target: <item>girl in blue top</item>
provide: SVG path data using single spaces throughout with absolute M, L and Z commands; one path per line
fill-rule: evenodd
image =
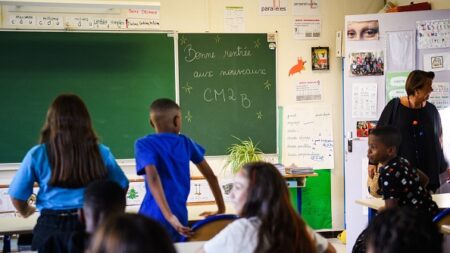
M 33 192 L 33 186 L 36 182 L 39 187 L 36 203 L 36 207 L 41 213 L 33 232 L 32 249 L 41 252 L 67 252 L 67 244 L 72 233 L 83 229 L 77 217 L 77 210 L 83 206 L 83 194 L 86 185 L 93 181 L 108 178 L 118 183 L 125 191 L 128 187 L 128 180 L 116 162 L 111 152 L 106 146 L 98 144 L 98 139 L 94 132 L 88 110 L 82 100 L 76 95 L 66 94 L 57 97 L 48 110 L 46 119 L 40 137 L 40 144 L 30 149 L 24 159 L 10 186 L 9 192 L 14 206 L 22 216 L 27 217 L 35 212 L 35 208 L 29 205 L 27 201 Z

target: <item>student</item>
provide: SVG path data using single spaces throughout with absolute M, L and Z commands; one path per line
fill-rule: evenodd
M 257 253 L 273 252 L 294 253 L 319 253 L 324 252 L 331 253 L 336 252 L 333 246 L 324 238 L 317 234 L 305 224 L 303 220 L 296 212 L 291 205 L 285 180 L 272 164 L 263 162 L 246 163 L 236 175 L 230 196 L 236 211 L 241 218 L 231 223 L 211 240 L 205 243 L 201 252 L 216 253 L 252 252 Z
M 421 184 L 418 170 L 414 167 L 405 159 L 397 155 L 398 149 L 401 143 L 401 135 L 397 128 L 390 126 L 378 126 L 371 130 L 369 136 L 368 143 L 369 147 L 367 155 L 371 164 L 380 164 L 379 171 L 379 177 L 378 181 L 380 192 L 385 203 L 385 208 L 388 209 L 396 207 L 407 207 L 414 208 L 424 216 L 431 221 L 433 216 L 438 213 L 438 207 L 427 190 Z M 363 230 L 358 237 L 352 250 L 352 253 L 361 253 L 366 252 L 367 236 L 367 230 Z
M 416 210 L 408 207 L 398 208 L 399 207 L 385 210 L 379 213 L 370 223 L 367 230 L 367 245 L 368 253 L 421 253 L 425 252 L 430 253 L 442 253 L 442 237 L 436 224 Z
M 126 202 L 125 191 L 115 182 L 108 180 L 100 180 L 89 184 L 86 188 L 84 195 L 84 201 L 83 208 L 78 210 L 78 213 L 81 223 L 85 225 L 85 231 L 81 232 L 74 232 L 69 243 L 69 253 L 83 253 L 89 244 L 90 239 L 99 226 L 99 225 L 104 223 L 107 219 L 125 212 Z
M 173 101 L 169 99 L 158 99 L 151 104 L 150 111 L 150 123 L 157 133 L 148 135 L 137 140 L 135 145 L 136 167 L 138 175 L 145 175 L 145 179 L 147 192 L 140 208 L 139 213 L 157 220 L 165 227 L 174 242 L 181 240 L 182 235 L 187 236 L 191 234 L 190 228 L 186 226 L 188 222 L 188 217 L 186 204 L 190 188 L 190 176 L 189 161 L 193 162 L 207 180 L 215 198 L 218 208 L 218 213 L 225 213 L 224 203 L 216 177 L 204 158 L 205 150 L 199 145 L 185 135 L 180 134 L 181 126 L 181 114 L 179 106 Z M 211 215 L 216 213 L 206 212 L 201 215 Z
M 400 133 L 395 127 L 389 126 L 377 127 L 370 132 L 368 142 L 369 147 L 367 155 L 371 163 L 380 164 L 379 173 L 379 183 L 382 197 L 385 201 L 385 207 L 390 208 L 398 206 L 409 206 L 419 210 L 430 217 L 438 213 L 438 208 L 436 204 L 432 199 L 430 194 L 425 188 L 421 186 L 417 169 L 411 166 L 407 160 L 397 155 L 398 149 L 401 143 L 401 137 Z
M 53 102 L 48 110 L 46 119 L 41 133 L 40 144 L 30 149 L 23 160 L 21 165 L 10 185 L 9 192 L 14 206 L 22 216 L 27 217 L 33 214 L 35 209 L 26 202 L 33 192 L 33 187 L 36 182 L 39 187 L 36 202 L 36 208 L 41 212 L 33 232 L 32 249 L 41 252 L 67 252 L 67 244 L 72 232 L 82 230 L 82 224 L 78 221 L 77 210 L 82 207 L 84 190 L 86 185 L 93 181 L 108 178 L 119 183 L 124 190 L 128 187 L 128 181 L 109 150 L 106 146 L 99 144 L 93 129 L 89 113 L 84 103 L 77 95 L 65 94 L 57 97 Z
M 144 216 L 137 214 L 122 214 L 120 215 L 109 219 L 98 229 L 94 235 L 88 250 L 89 253 L 145 253 L 149 252 L 154 253 L 176 253 L 174 246 L 168 234 L 160 224 Z

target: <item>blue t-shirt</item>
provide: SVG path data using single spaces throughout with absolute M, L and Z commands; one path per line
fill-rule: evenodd
M 188 219 L 186 203 L 190 189 L 190 174 L 189 165 L 190 161 L 197 164 L 203 161 L 205 150 L 198 144 L 186 136 L 181 134 L 165 133 L 159 133 L 146 136 L 137 140 L 135 144 L 136 170 L 138 175 L 144 175 L 146 166 L 151 165 L 155 166 L 158 172 L 167 201 L 170 208 L 173 213 L 183 225 L 187 225 Z M 178 234 L 165 219 L 150 191 L 146 181 L 146 194 L 140 208 L 139 213 L 157 220 L 167 228 L 173 239 Z
M 51 168 L 48 158 L 45 144 L 40 144 L 30 149 L 23 160 L 19 169 L 10 185 L 9 191 L 9 195 L 14 198 L 19 200 L 26 201 L 33 192 L 33 186 L 36 181 L 39 186 L 39 190 L 37 194 L 36 206 L 38 210 L 48 209 L 57 210 L 77 209 L 82 207 L 84 199 L 83 196 L 85 187 L 77 188 L 66 188 L 50 186 L 48 183 L 51 177 Z M 128 180 L 121 169 L 116 162 L 109 148 L 100 144 L 99 150 L 108 172 L 108 179 L 117 182 L 123 189 L 128 187 Z

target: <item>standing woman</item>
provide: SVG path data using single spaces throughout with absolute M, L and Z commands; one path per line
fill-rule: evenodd
M 317 234 L 310 228 L 306 224 L 292 206 L 289 199 L 288 190 L 285 181 L 279 172 L 272 164 L 264 162 L 246 163 L 235 177 L 230 197 L 237 213 L 241 218 L 234 221 L 208 242 L 206 242 L 200 252 L 215 253 L 237 253 L 242 252 L 253 253 L 336 253 L 334 247 L 324 238 Z
M 414 70 L 408 76 L 405 86 L 407 96 L 392 99 L 386 106 L 383 111 L 378 122 L 379 126 L 391 125 L 399 129 L 402 135 L 402 142 L 399 150 L 398 155 L 405 158 L 415 167 L 419 169 L 427 175 L 429 179 L 428 189 L 434 192 L 439 188 L 440 184 L 439 175 L 447 169 L 448 164 L 444 156 L 442 145 L 442 128 L 440 116 L 438 111 L 434 105 L 427 101 L 432 91 L 432 82 L 434 78 L 434 73 L 418 70 Z M 371 176 L 376 167 L 373 165 L 369 165 L 369 176 Z
M 125 191 L 128 187 L 128 181 L 109 149 L 105 146 L 98 143 L 98 139 L 94 132 L 88 110 L 82 100 L 77 95 L 65 94 L 57 97 L 53 102 L 48 110 L 46 120 L 41 131 L 40 144 L 30 149 L 23 160 L 19 169 L 10 185 L 9 193 L 14 206 L 22 216 L 27 217 L 35 212 L 35 208 L 29 205 L 27 201 L 33 192 L 33 186 L 36 182 L 39 187 L 36 202 L 36 207 L 41 213 L 33 232 L 32 249 L 41 252 L 67 252 L 67 246 L 71 233 L 75 231 L 83 230 L 82 226 L 77 217 L 77 209 L 82 208 L 85 185 L 93 181 L 108 178 L 118 183 Z

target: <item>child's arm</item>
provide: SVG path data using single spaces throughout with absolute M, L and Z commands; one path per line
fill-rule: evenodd
M 196 165 L 197 167 L 201 173 L 206 179 L 211 189 L 218 207 L 218 211 L 216 212 L 204 212 L 200 215 L 204 216 L 208 216 L 216 214 L 224 213 L 225 211 L 225 206 L 223 198 L 220 189 L 217 178 L 209 165 L 206 161 L 207 160 L 204 160 L 197 164 Z
M 24 201 L 13 198 L 11 198 L 12 203 L 16 210 L 25 218 L 26 218 L 33 214 L 36 210 L 36 208 L 30 205 L 29 205 L 28 201 Z
M 191 233 L 191 229 L 182 225 L 178 219 L 172 212 L 167 202 L 160 179 L 159 174 L 156 168 L 152 165 L 147 165 L 145 168 L 146 176 L 149 188 L 154 198 L 164 217 L 172 226 L 176 231 L 185 236 L 189 236 Z
M 385 199 L 385 209 L 393 208 L 398 206 L 398 199 Z

